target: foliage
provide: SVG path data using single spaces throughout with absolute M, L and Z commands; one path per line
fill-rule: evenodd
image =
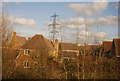
M 11 58 L 7 57 L 7 54 L 14 55 L 17 53 L 17 50 L 11 51 L 12 52 L 11 54 L 9 49 L 8 52 L 6 51 L 3 52 L 4 56 L 3 70 L 3 78 L 13 78 L 20 79 L 18 78 L 35 79 L 119 79 L 120 77 L 119 73 L 120 63 L 119 65 L 120 60 L 119 59 L 115 57 L 111 58 L 103 57 L 105 56 L 90 55 L 86 54 L 85 56 L 85 52 L 76 58 L 75 59 L 65 60 L 64 59 L 62 63 L 57 62 L 53 57 L 48 56 L 48 51 L 33 51 L 31 55 L 30 53 L 30 57 L 34 60 L 33 66 L 32 66 L 28 69 L 23 68 L 21 69 L 15 68 L 15 57 L 14 60 L 11 56 Z

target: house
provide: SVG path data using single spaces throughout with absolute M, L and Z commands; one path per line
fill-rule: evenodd
M 105 56 L 110 57 L 120 57 L 120 38 L 114 38 L 113 41 L 103 41 L 103 45 L 104 51 Z
M 15 60 L 19 53 L 19 50 L 22 45 L 27 42 L 26 38 L 24 37 L 19 36 L 15 33 L 17 32 L 14 32 L 11 39 L 8 43 L 5 43 L 7 44 L 2 47 L 2 63 L 3 71 L 2 69 L 3 77 L 4 78 L 9 78 L 8 74 L 9 75 L 10 75 L 11 71 L 12 73 L 15 67 Z
M 73 59 L 77 57 L 77 55 L 79 52 L 77 49 L 77 44 L 67 43 L 59 43 L 57 39 L 55 41 L 55 53 L 57 57 L 58 55 L 58 58 L 63 59 Z
M 111 50 L 111 56 L 120 57 L 120 38 L 114 38 L 112 43 Z
M 112 46 L 112 41 L 103 41 L 103 45 L 102 43 L 103 47 L 103 54 L 101 55 L 108 57 L 109 57 L 111 52 Z
M 17 36 L 15 31 L 12 36 L 12 39 L 7 43 L 5 47 L 2 47 L 2 51 L 3 55 L 2 54 L 3 59 L 3 63 L 5 61 L 15 60 L 16 56 L 17 57 L 19 50 L 23 44 L 27 42 L 26 38 L 25 37 Z
M 112 47 L 112 41 L 103 41 L 104 53 L 106 53 L 110 52 L 110 51 Z
M 85 55 L 85 56 L 90 55 L 95 56 L 98 55 L 96 56 L 101 56 L 103 52 L 103 46 L 101 45 L 90 45 L 78 46 L 77 44 L 67 43 L 59 43 L 57 39 L 55 42 L 55 49 L 58 51 L 56 53 L 59 58 L 64 59 L 74 59 L 78 57 L 78 56 Z
M 90 55 L 95 56 L 97 56 L 95 55 L 100 56 L 103 51 L 103 46 L 101 45 L 86 45 L 82 46 L 78 46 L 77 48 L 79 51 L 80 55 L 83 55 L 84 53 L 85 56 Z
M 25 44 L 27 41 L 25 37 L 18 36 L 15 31 L 14 33 L 13 31 L 13 34 L 11 40 L 9 42 L 8 41 L 4 47 L 2 47 L 3 58 L 3 62 L 5 59 L 11 60 L 15 60 L 16 56 L 17 57 L 19 50 L 23 44 Z
M 54 46 L 52 42 L 44 37 L 42 36 L 44 35 L 38 34 L 34 36 L 30 39 L 23 45 L 22 46 L 19 54 L 17 58 L 16 59 L 16 67 L 26 68 L 30 68 L 34 65 L 40 61 L 45 61 L 43 60 L 47 57 L 52 56 L 51 51 L 54 50 Z
M 15 60 L 18 55 L 19 50 L 22 45 L 27 42 L 26 38 L 24 37 L 18 36 L 17 37 L 16 32 L 14 32 L 11 40 L 7 43 L 5 47 L 2 48 L 2 53 L 3 63 L 13 60 Z
M 47 65 L 46 61 L 48 57 L 53 56 L 54 56 L 54 45 L 51 40 L 49 40 L 44 37 L 42 36 L 44 35 L 38 34 L 35 35 L 31 38 L 23 45 L 22 46 L 20 50 L 19 54 L 16 59 L 15 62 L 16 60 L 16 69 L 18 69 L 22 72 L 27 76 L 29 76 L 26 74 L 30 74 L 28 75 L 32 77 L 30 78 L 40 78 L 40 74 L 39 73 L 41 67 L 41 69 L 43 68 Z M 31 73 L 32 70 L 32 75 Z
M 103 41 L 103 45 L 104 51 L 105 56 L 110 57 L 120 57 L 120 53 L 119 55 L 120 51 L 119 48 L 120 50 L 120 38 L 114 38 L 113 41 Z
M 27 40 L 25 37 L 18 36 L 16 32 L 14 32 L 11 39 L 7 44 L 6 46 L 10 48 L 14 48 L 18 49 L 19 48 L 28 41 Z
M 18 36 L 17 37 L 16 32 L 14 32 L 11 39 L 5 46 L 6 47 L 2 47 L 2 52 L 3 56 L 2 54 L 3 60 L 4 63 L 4 60 L 9 60 L 7 61 L 11 60 L 15 60 L 15 58 L 16 58 L 18 54 L 18 50 L 23 44 L 27 42 L 26 38 L 24 37 Z

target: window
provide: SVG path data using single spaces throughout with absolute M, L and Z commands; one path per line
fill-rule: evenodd
M 30 51 L 28 50 L 24 50 L 24 54 L 27 55 L 28 55 Z
M 25 68 L 29 68 L 29 63 L 30 62 L 26 61 L 23 63 L 24 67 Z
M 66 61 L 71 60 L 67 57 L 64 57 L 63 60 Z

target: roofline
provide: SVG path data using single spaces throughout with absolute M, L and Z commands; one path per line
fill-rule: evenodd
M 120 57 L 120 56 L 116 56 L 119 57 Z
M 78 45 L 75 43 L 64 43 L 58 42 L 61 44 L 71 44 Z
M 114 41 L 102 41 L 105 42 L 111 42 L 112 43 Z
M 120 40 L 120 38 L 113 38 L 113 40 Z

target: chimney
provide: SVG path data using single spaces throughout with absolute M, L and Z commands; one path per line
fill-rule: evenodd
M 13 32 L 14 35 L 16 35 L 16 32 Z
M 32 39 L 30 38 L 29 36 L 28 40 Z
M 58 43 L 58 40 L 56 38 L 55 43 Z
M 16 34 L 18 33 L 14 32 L 13 31 L 12 38 L 16 37 Z
M 88 43 L 84 43 L 84 46 L 88 45 L 86 44 Z
M 43 38 L 44 38 L 42 34 L 39 35 Z
M 10 40 L 12 40 L 16 38 L 16 34 L 18 33 L 14 32 L 13 32 L 11 37 Z

